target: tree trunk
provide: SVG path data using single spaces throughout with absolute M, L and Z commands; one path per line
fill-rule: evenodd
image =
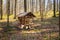
M 32 12 L 34 12 L 33 5 L 33 0 L 32 1 Z
M 58 0 L 57 1 L 57 12 L 58 10 Z
M 16 6 L 17 0 L 15 0 L 15 4 L 14 13 L 15 11 L 14 15 L 14 19 L 16 19 Z
M 41 21 L 43 21 L 43 14 L 45 10 L 45 3 L 44 5 L 45 1 L 43 0 L 38 1 L 40 2 L 40 13 Z
M 10 14 L 13 14 L 13 0 L 10 0 Z
M 49 12 L 52 8 L 52 1 L 50 0 L 48 0 L 48 10 Z
M 39 1 L 40 3 L 40 12 L 41 22 L 43 20 L 42 16 L 43 14 L 42 13 L 41 4 L 41 0 Z
M 31 11 L 31 0 L 29 1 L 30 5 L 30 13 Z
M 24 12 L 27 12 L 27 9 L 26 0 L 24 0 Z
M 57 0 L 53 0 L 54 5 L 53 3 L 54 7 L 53 6 L 54 11 L 53 9 L 54 13 L 53 17 L 56 17 L 56 13 L 55 6 L 55 1 Z
M 36 13 L 37 11 L 37 0 L 36 1 Z
M 0 19 L 2 20 L 3 15 L 2 12 L 2 0 L 0 0 Z
M 29 0 L 27 0 L 27 10 L 29 13 Z
M 10 0 L 7 0 L 7 26 L 9 26 L 9 20 L 10 8 Z
M 60 0 L 59 0 L 59 24 L 60 24 Z M 59 26 L 59 34 L 60 34 L 60 26 Z M 60 35 L 59 36 L 60 36 Z

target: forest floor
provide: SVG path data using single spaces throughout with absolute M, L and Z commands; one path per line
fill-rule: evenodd
M 10 19 L 10 25 L 12 25 L 13 27 L 7 27 L 8 28 L 6 32 L 6 29 L 4 29 L 6 26 L 7 25 L 7 20 L 6 19 L 0 20 L 0 40 L 60 40 L 58 39 L 59 38 L 59 17 L 58 16 L 54 18 L 54 17 L 51 17 L 53 15 L 49 16 L 49 17 L 47 16 L 48 18 L 46 18 L 46 15 L 45 18 L 43 19 L 43 21 L 41 21 L 42 20 L 37 17 L 37 20 L 34 20 L 34 22 L 35 24 L 40 24 L 40 26 L 36 27 L 34 29 L 31 30 L 18 30 L 19 28 L 14 26 L 18 26 L 16 22 L 18 22 L 16 19 L 13 20 L 12 18 L 12 16 L 10 17 L 11 19 Z M 50 14 L 47 14 L 50 15 Z M 35 14 L 36 15 L 36 14 Z M 45 18 L 46 18 L 46 19 Z

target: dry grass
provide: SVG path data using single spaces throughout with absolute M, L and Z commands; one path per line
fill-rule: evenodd
M 18 30 L 14 29 L 15 30 L 9 31 L 8 33 L 3 33 L 4 34 L 0 33 L 0 35 L 4 35 L 4 36 L 0 36 L 1 38 L 0 40 L 8 40 L 8 36 L 7 35 L 9 35 L 9 40 L 11 38 L 11 40 L 13 39 L 13 40 L 47 40 L 48 39 L 48 40 L 50 39 L 50 34 L 52 37 L 56 37 L 59 35 L 58 32 L 54 32 L 54 31 L 60 30 L 58 29 L 58 22 L 59 20 L 58 20 L 58 17 L 57 18 L 52 18 L 53 15 L 53 11 L 49 11 L 48 13 L 46 13 L 46 15 L 44 14 L 44 18 L 45 18 L 44 22 L 41 22 L 40 19 L 38 20 L 38 18 L 40 18 L 40 13 L 34 13 L 34 15 L 36 15 L 36 20 L 35 20 L 35 23 L 39 23 L 42 24 L 42 27 L 41 26 L 35 28 L 35 29 L 32 30 L 22 30 L 21 31 L 20 30 L 18 31 Z M 0 20 L 0 27 L 2 27 L 3 26 L 6 25 L 7 20 L 6 19 L 7 19 L 7 16 L 5 15 L 3 16 L 3 20 Z M 17 19 L 13 19 L 14 16 L 13 15 L 8 16 L 11 18 L 9 18 L 10 20 L 9 21 L 12 22 L 12 23 L 15 22 Z M 58 16 L 58 12 L 56 13 L 56 16 Z M 2 28 L 0 28 L 0 32 L 2 30 Z M 10 34 L 12 34 L 11 36 Z M 5 24 L 3 25 L 3 24 Z M 11 23 L 10 24 L 11 24 Z M 16 24 L 15 24 L 16 25 Z M 53 32 L 52 31 L 53 31 Z M 52 32 L 52 33 L 51 33 Z M 54 33 L 53 32 L 54 32 Z M 42 36 L 43 35 L 43 36 Z M 28 39 L 27 39 L 28 38 Z

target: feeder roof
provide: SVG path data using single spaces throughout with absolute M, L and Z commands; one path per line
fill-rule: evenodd
M 18 17 L 29 16 L 35 17 L 35 15 L 31 12 L 25 12 L 21 13 L 17 15 Z

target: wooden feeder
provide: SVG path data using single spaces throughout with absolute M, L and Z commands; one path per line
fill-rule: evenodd
M 32 13 L 30 12 L 26 13 L 27 12 L 18 14 L 18 19 L 20 23 L 20 27 L 24 27 L 28 26 L 29 28 L 29 24 L 32 23 L 32 19 L 36 16 Z

